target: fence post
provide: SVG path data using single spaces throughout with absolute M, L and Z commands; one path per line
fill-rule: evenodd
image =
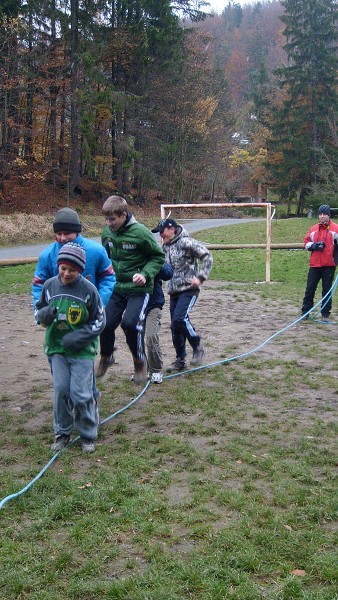
M 266 208 L 267 208 L 266 213 L 266 269 L 266 282 L 270 283 L 270 276 L 271 254 L 271 203 L 267 203 Z

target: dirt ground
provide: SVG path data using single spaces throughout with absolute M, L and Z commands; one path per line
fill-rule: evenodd
M 210 364 L 254 350 L 281 329 L 294 322 L 299 316 L 298 308 L 279 304 L 273 301 L 263 304 L 258 294 L 249 294 L 237 287 L 234 293 L 225 282 L 210 281 L 205 283 L 197 303 L 192 311 L 191 319 L 197 330 L 202 334 L 207 353 L 203 364 Z M 0 371 L 2 400 L 6 400 L 7 410 L 19 413 L 32 410 L 39 415 L 29 422 L 29 428 L 37 432 L 49 423 L 52 431 L 52 407 L 53 388 L 47 360 L 43 352 L 44 329 L 35 325 L 30 295 L 0 295 L 3 317 L 0 339 L 1 361 Z M 313 336 L 313 344 L 318 334 L 318 327 L 325 328 L 326 344 L 336 344 L 336 328 L 318 324 L 300 322 L 275 338 L 258 350 L 261 357 L 276 358 L 283 352 L 283 358 L 294 359 L 308 369 L 316 366 L 315 359 L 307 359 L 306 352 L 302 355 L 302 343 L 309 343 L 309 336 Z M 117 334 L 116 366 L 110 368 L 106 377 L 113 374 L 121 382 L 132 374 L 132 360 L 120 327 Z M 175 358 L 171 341 L 169 322 L 169 305 L 167 301 L 163 311 L 161 339 L 164 359 L 164 367 L 168 366 Z M 333 352 L 331 364 L 327 364 L 327 371 L 338 378 L 337 363 Z M 37 402 L 41 403 L 41 391 L 44 399 L 44 408 L 40 413 L 35 411 Z M 135 386 L 135 396 L 140 390 L 140 386 Z M 331 401 L 337 401 L 333 390 Z M 50 400 L 50 411 L 45 408 Z M 186 359 L 190 360 L 191 354 Z

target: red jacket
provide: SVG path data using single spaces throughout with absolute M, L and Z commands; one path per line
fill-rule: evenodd
M 334 242 L 336 239 L 338 244 L 338 225 L 330 220 L 328 224 L 324 225 L 318 223 L 311 228 L 310 229 L 304 239 L 304 248 L 309 250 L 312 244 L 322 241 L 326 244 L 322 251 L 317 250 L 311 251 L 310 262 L 310 267 L 336 267 L 333 257 Z

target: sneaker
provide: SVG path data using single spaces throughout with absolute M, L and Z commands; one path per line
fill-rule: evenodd
M 89 453 L 94 452 L 95 450 L 95 444 L 93 440 L 83 438 L 81 442 L 82 450 L 82 452 Z
M 51 444 L 50 449 L 55 452 L 59 451 L 63 448 L 68 444 L 70 440 L 70 436 L 63 434 L 55 436 L 54 442 Z
M 163 374 L 160 372 L 153 372 L 151 376 L 151 383 L 161 384 L 163 381 Z
M 145 360 L 134 359 L 134 374 L 133 383 L 138 384 L 146 382 L 148 378 L 147 369 L 147 361 Z
M 109 357 L 103 356 L 101 354 L 101 356 L 98 363 L 96 364 L 95 371 L 96 378 L 100 378 L 104 376 L 109 366 L 113 365 L 115 362 L 115 358 L 114 360 L 113 356 Z
M 322 322 L 328 322 L 329 320 L 330 315 L 329 314 L 327 315 L 322 315 L 322 319 L 321 317 Z
M 195 366 L 203 364 L 202 363 L 203 357 L 205 353 L 205 350 L 203 346 L 199 345 L 198 345 L 196 349 L 193 352 L 193 354 L 190 364 Z
M 183 371 L 187 369 L 187 365 L 185 360 L 184 359 L 176 358 L 176 360 L 167 368 L 167 372 L 170 373 Z

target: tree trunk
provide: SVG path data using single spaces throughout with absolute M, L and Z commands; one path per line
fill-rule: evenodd
M 69 185 L 69 196 L 74 197 L 79 190 L 79 120 L 77 99 L 78 79 L 78 63 L 77 59 L 78 39 L 78 0 L 71 0 L 71 92 L 71 152 L 70 162 Z
M 33 101 L 34 89 L 32 79 L 33 64 L 32 63 L 33 41 L 33 22 L 32 7 L 31 3 L 28 3 L 29 14 L 28 17 L 28 43 L 27 72 L 28 70 L 27 79 L 26 106 L 25 117 L 24 146 L 24 157 L 31 160 L 33 156 L 33 138 L 32 134 L 33 124 Z

